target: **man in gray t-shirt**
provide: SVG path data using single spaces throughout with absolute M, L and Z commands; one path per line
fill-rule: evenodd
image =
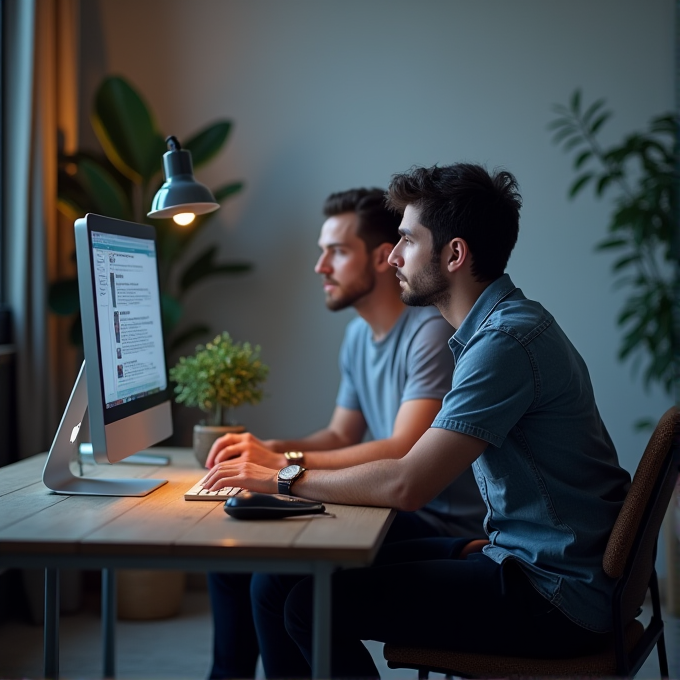
M 341 384 L 329 426 L 298 440 L 260 440 L 252 434 L 226 435 L 214 443 L 205 466 L 209 468 L 238 464 L 279 470 L 293 462 L 311 469 L 340 469 L 384 459 L 403 457 L 427 430 L 439 411 L 443 397 L 450 390 L 453 362 L 447 343 L 454 330 L 435 308 L 410 309 L 401 300 L 399 283 L 387 259 L 399 237 L 400 218 L 385 207 L 382 189 L 358 189 L 331 195 L 324 205 L 325 220 L 319 240 L 321 254 L 314 270 L 321 276 L 328 309 L 335 311 L 353 306 L 359 316 L 348 325 L 340 356 Z M 250 617 L 249 574 L 209 574 L 209 580 L 214 626 L 213 665 L 210 678 L 253 677 L 259 647 Z M 470 470 L 419 512 L 399 512 L 386 537 L 386 542 L 436 536 L 483 537 L 482 523 L 486 509 Z M 286 672 L 297 678 L 309 675 L 309 667 L 292 641 L 288 651 Z M 266 677 L 279 677 L 278 670 L 263 656 Z M 280 638 L 288 638 L 284 630 L 275 634 Z M 268 640 L 262 640 L 264 650 L 270 645 Z

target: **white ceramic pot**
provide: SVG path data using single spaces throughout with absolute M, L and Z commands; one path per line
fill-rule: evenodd
M 195 425 L 193 429 L 193 452 L 199 464 L 204 467 L 208 455 L 214 441 L 225 434 L 230 433 L 242 433 L 246 431 L 244 425 L 220 426 Z

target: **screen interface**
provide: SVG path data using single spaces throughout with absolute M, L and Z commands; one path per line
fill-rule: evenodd
M 104 401 L 107 409 L 166 390 L 167 384 L 162 330 L 155 244 L 153 240 L 92 231 L 91 239 Z

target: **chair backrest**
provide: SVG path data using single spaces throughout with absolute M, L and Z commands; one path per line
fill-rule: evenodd
M 637 468 L 630 488 L 610 536 L 603 559 L 603 568 L 610 577 L 624 580 L 621 601 L 621 614 L 625 622 L 631 621 L 637 614 L 644 601 L 653 572 L 656 555 L 656 544 L 662 522 L 678 477 L 680 462 L 680 412 L 677 407 L 672 407 L 661 418 L 653 433 Z

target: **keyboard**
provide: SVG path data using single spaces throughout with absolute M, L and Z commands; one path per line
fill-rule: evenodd
M 229 497 L 240 493 L 243 489 L 239 487 L 225 487 L 216 491 L 208 491 L 202 487 L 203 479 L 200 479 L 197 483 L 184 493 L 184 500 L 213 501 L 217 501 L 224 500 Z

